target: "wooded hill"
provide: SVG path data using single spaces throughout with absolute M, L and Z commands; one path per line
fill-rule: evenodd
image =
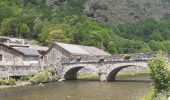
M 114 54 L 117 53 L 126 53 L 147 52 L 156 51 L 160 49 L 169 53 L 170 53 L 170 17 L 169 13 L 170 11 L 169 0 L 0 0 L 0 34 L 2 35 L 22 37 L 25 38 L 38 41 L 42 45 L 51 45 L 55 41 L 68 43 L 72 43 L 84 45 L 90 45 L 98 47 L 108 51 Z

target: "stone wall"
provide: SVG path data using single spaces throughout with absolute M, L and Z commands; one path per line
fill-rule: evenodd
M 0 77 L 16 76 L 20 76 L 30 74 L 38 71 L 41 70 L 41 67 L 37 66 L 0 66 Z
M 41 58 L 40 57 L 34 56 L 24 56 L 23 61 L 37 61 Z

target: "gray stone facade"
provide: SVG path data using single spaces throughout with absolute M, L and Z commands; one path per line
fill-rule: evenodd
M 0 45 L 0 53 L 2 56 L 2 61 L 0 61 L 0 65 L 21 65 L 23 60 L 23 55 L 19 52 L 18 52 L 15 50 L 2 45 Z
M 56 65 L 58 62 L 59 64 L 62 59 L 70 56 L 70 54 L 62 48 L 58 47 L 60 46 L 55 45 L 51 47 L 46 53 L 43 57 L 42 60 L 43 58 L 42 62 L 44 66 L 49 65 Z
M 0 66 L 0 77 L 4 77 L 15 76 L 20 76 L 25 75 L 36 72 L 40 70 L 41 70 L 41 68 L 37 66 L 18 66 L 10 65 L 6 65 L 4 66 Z
M 9 65 L 18 66 L 23 65 L 21 66 L 26 65 L 30 65 L 34 64 L 38 65 L 39 63 L 39 59 L 41 59 L 37 56 L 29 56 L 25 55 L 21 52 L 20 52 L 13 48 L 3 44 L 0 44 L 0 57 L 1 55 L 0 65 Z

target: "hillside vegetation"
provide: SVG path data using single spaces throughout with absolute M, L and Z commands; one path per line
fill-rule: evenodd
M 41 45 L 50 45 L 56 41 L 61 42 L 95 46 L 108 51 L 114 54 L 117 53 L 126 53 L 147 52 L 156 51 L 160 49 L 169 53 L 170 53 L 170 17 L 168 13 L 170 8 L 168 0 L 28 0 L 0 0 L 0 35 L 14 36 L 37 40 Z M 142 12 L 145 7 L 146 12 Z M 110 13 L 111 10 L 114 13 Z

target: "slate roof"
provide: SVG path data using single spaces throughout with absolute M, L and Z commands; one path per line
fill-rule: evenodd
M 61 47 L 70 53 L 74 55 L 85 55 L 100 56 L 110 56 L 112 55 L 102 50 L 92 46 L 85 46 L 81 45 L 69 44 L 61 43 L 57 43 L 55 44 Z
M 23 55 L 23 53 L 7 45 L 2 43 L 0 43 L 0 46 L 2 46 L 15 51 Z
M 15 49 L 19 51 L 20 52 L 21 52 L 26 56 L 40 56 L 40 55 L 37 50 L 31 48 L 23 47 L 12 47 Z
M 111 56 L 111 54 L 102 50 L 92 46 L 79 46 L 82 48 L 90 54 L 95 55 L 95 56 L 99 55 L 102 56 L 100 55 L 105 56 Z

